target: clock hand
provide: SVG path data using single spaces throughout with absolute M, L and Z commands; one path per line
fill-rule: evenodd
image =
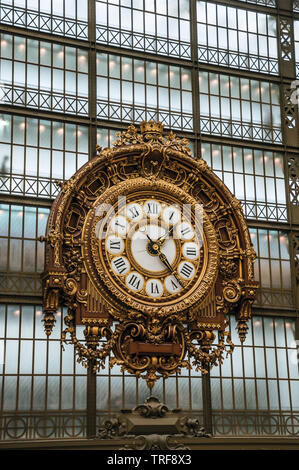
M 173 275 L 177 281 L 181 286 L 182 287 L 184 287 L 183 283 L 181 282 L 176 273 L 173 269 L 169 262 L 168 261 L 166 257 L 161 251 L 159 248 L 158 253 L 158 255 L 163 264 L 166 266 Z
M 156 242 L 157 243 L 158 243 L 160 247 L 165 241 L 167 237 L 172 235 L 173 234 L 174 226 L 172 225 L 168 231 L 163 235 L 158 238 Z
M 150 243 L 150 250 L 151 248 L 153 254 L 157 254 L 162 262 L 168 269 L 175 278 L 182 288 L 183 287 L 185 286 L 183 284 L 172 267 L 168 261 L 165 255 L 161 251 L 161 246 L 165 240 L 165 238 L 160 242 L 159 242 L 162 237 L 166 237 L 168 235 L 166 234 L 165 234 L 157 240 L 155 241 L 152 240 L 146 232 L 146 235 Z M 172 234 L 173 230 L 173 226 L 169 229 L 168 234 Z
M 148 251 L 153 255 L 158 255 L 159 248 L 159 244 L 155 241 L 152 240 L 146 232 L 146 237 L 148 238 L 149 242 L 148 247 Z
M 147 233 L 145 234 L 146 236 L 152 245 L 154 243 L 152 239 L 151 239 Z
M 160 259 L 167 268 L 171 271 L 172 271 L 172 268 L 165 255 L 166 254 L 164 254 L 160 251 L 159 250 L 158 255 Z

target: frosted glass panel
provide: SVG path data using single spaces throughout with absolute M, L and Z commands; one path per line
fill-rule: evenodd
M 55 34 L 76 38 L 77 37 L 84 40 L 88 39 L 88 29 L 87 25 L 88 9 L 88 0 L 45 0 L 41 1 L 35 0 L 5 0 L 3 7 L 5 13 L 4 18 L 5 24 L 11 24 L 18 27 L 41 31 L 47 33 L 51 32 Z
M 110 34 L 113 34 L 113 44 L 126 48 L 145 51 L 151 53 L 187 58 L 191 58 L 190 35 L 190 7 L 189 0 L 179 1 L 175 0 L 144 1 L 110 2 L 106 0 L 96 0 L 97 43 L 109 43 Z M 155 36 L 159 37 L 157 41 L 151 40 Z M 126 40 L 122 40 L 125 36 Z
M 276 17 L 271 15 L 250 11 L 244 9 L 218 5 L 208 2 L 197 0 L 198 53 L 199 61 L 206 62 L 223 66 L 227 66 L 252 70 L 267 73 L 278 74 L 277 38 L 276 27 Z M 248 56 L 253 59 L 248 61 Z M 261 62 L 257 59 L 260 58 Z

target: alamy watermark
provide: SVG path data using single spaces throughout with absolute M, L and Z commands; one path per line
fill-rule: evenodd
M 115 231 L 120 238 L 127 238 L 139 236 L 142 237 L 144 227 L 147 227 L 150 232 L 152 228 L 159 226 L 165 231 L 165 238 L 180 239 L 186 230 L 191 227 L 200 238 L 203 227 L 203 208 L 202 204 L 167 204 L 154 199 L 149 199 L 143 203 L 139 202 L 128 202 L 126 196 L 119 196 L 117 204 L 113 205 L 104 202 L 96 207 L 95 215 L 98 219 L 95 229 L 97 237 L 102 240 L 105 239 L 109 231 Z M 174 229 L 170 230 L 172 226 Z
M 298 79 L 291 82 L 291 87 L 290 85 L 291 90 L 293 90 L 290 97 L 290 100 L 292 104 L 297 105 L 299 106 L 299 81 Z

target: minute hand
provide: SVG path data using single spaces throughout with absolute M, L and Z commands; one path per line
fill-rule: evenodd
M 166 257 L 160 250 L 158 254 L 158 255 L 160 259 L 163 263 L 169 270 L 173 275 L 177 281 L 181 286 L 181 287 L 185 287 L 184 286 L 178 277 L 176 273 L 171 266 Z
M 156 240 L 158 241 L 156 241 L 159 245 L 160 247 L 163 244 L 167 237 L 172 235 L 173 234 L 174 226 L 172 225 L 168 231 L 163 235 Z

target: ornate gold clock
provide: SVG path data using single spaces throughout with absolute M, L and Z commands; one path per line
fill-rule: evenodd
M 167 376 L 191 364 L 185 356 L 193 357 L 193 364 L 204 372 L 221 361 L 224 351 L 231 352 L 233 348 L 227 329 L 227 313 L 233 312 L 237 315 L 240 338 L 244 340 L 257 285 L 253 278 L 253 263 L 255 255 L 240 204 L 203 161 L 192 158 L 186 139 L 179 139 L 171 132 L 165 139 L 162 135 L 163 125 L 150 121 L 141 124 L 141 135 L 134 126 L 122 133 L 112 149 L 98 149 L 98 155 L 83 167 L 63 186 L 53 206 L 47 228 L 46 270 L 43 276 L 44 290 L 44 318 L 46 333 L 50 335 L 59 301 L 69 306 L 65 321 L 67 327 L 63 334 L 63 340 L 69 333 L 80 360 L 87 366 L 104 367 L 106 358 L 112 351 L 111 366 L 116 362 L 130 372 L 147 380 L 151 388 L 159 376 Z M 85 324 L 85 345 L 76 338 L 76 327 Z M 100 348 L 99 343 L 104 337 L 106 341 Z M 218 333 L 217 343 L 215 329 Z

